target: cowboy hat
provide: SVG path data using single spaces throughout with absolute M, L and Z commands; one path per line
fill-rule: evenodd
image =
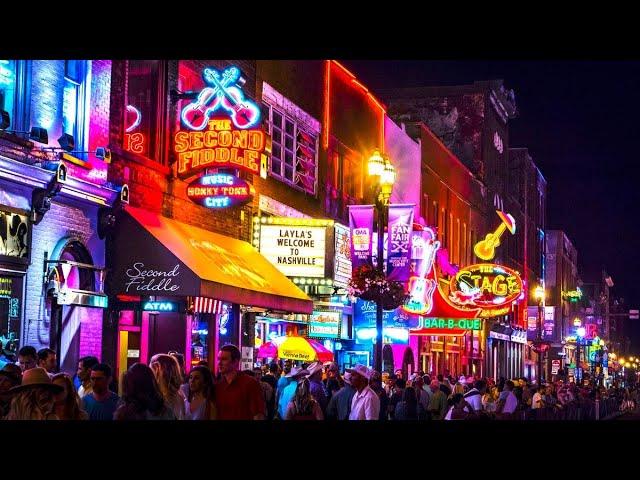
M 41 387 L 49 389 L 54 393 L 61 393 L 64 389 L 62 386 L 53 384 L 46 370 L 40 367 L 35 367 L 37 368 L 30 369 L 24 372 L 22 378 L 22 384 L 13 388 L 9 389 L 8 393 L 13 394 L 18 393 L 31 387 Z
M 309 374 L 309 371 L 300 367 L 292 367 L 291 372 L 287 374 L 286 373 L 285 378 L 294 378 L 302 376 L 305 376 Z
M 368 380 L 370 379 L 372 372 L 369 368 L 361 364 L 356 364 L 353 368 L 349 369 L 346 369 L 346 372 L 359 374 Z
M 314 362 L 307 367 L 308 373 L 309 371 L 308 376 L 311 376 L 318 372 L 322 371 L 323 367 L 322 363 L 318 362 Z

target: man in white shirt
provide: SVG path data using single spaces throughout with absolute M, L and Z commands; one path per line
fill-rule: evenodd
M 352 369 L 346 369 L 352 376 L 351 381 L 352 386 L 356 388 L 356 392 L 352 400 L 351 409 L 349 420 L 379 420 L 380 401 L 376 393 L 368 385 L 372 372 L 368 367 L 357 363 Z
M 498 400 L 497 413 L 511 414 L 511 413 L 515 412 L 518 403 L 517 398 L 513 392 L 514 387 L 514 383 L 510 380 L 505 382 L 504 389 L 500 394 L 500 396 Z
M 93 356 L 87 356 L 81 358 L 78 363 L 77 375 L 80 381 L 81 381 L 81 385 L 78 390 L 78 394 L 81 399 L 86 395 L 93 392 L 90 378 L 91 372 L 92 367 L 98 364 L 99 362 L 97 358 Z
M 482 400 L 482 396 L 486 393 L 487 385 L 484 380 L 477 380 L 474 385 L 472 389 L 464 395 L 465 401 L 473 408 L 476 413 L 483 410 Z M 465 407 L 465 411 L 468 411 L 468 407 Z
M 546 387 L 542 386 L 540 386 L 535 393 L 532 398 L 532 404 L 531 408 L 534 409 L 544 408 L 545 399 L 544 394 Z

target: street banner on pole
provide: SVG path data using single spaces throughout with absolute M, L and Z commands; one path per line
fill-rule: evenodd
M 411 243 L 414 208 L 414 204 L 392 204 L 389 208 L 388 236 L 387 277 L 390 281 L 397 281 L 404 282 L 408 281 L 410 276 L 411 256 Z
M 351 252 L 352 268 L 354 270 L 360 266 L 371 263 L 372 245 L 372 238 L 374 211 L 374 205 L 349 205 L 349 213 L 351 236 Z

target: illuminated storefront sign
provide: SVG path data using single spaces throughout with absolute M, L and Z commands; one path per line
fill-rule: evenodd
M 454 304 L 469 307 L 475 307 L 491 311 L 500 309 L 517 300 L 522 290 L 522 281 L 517 272 L 506 267 L 494 264 L 477 264 L 460 269 L 450 282 L 449 298 Z
M 458 329 L 465 330 L 482 330 L 483 323 L 481 319 L 464 319 L 442 318 L 421 318 L 421 328 L 432 328 L 452 330 Z
M 479 258 L 486 261 L 493 259 L 495 256 L 495 248 L 500 245 L 500 238 L 507 228 L 511 234 L 515 234 L 516 228 L 515 220 L 512 216 L 501 211 L 496 211 L 501 220 L 500 226 L 493 232 L 486 235 L 484 240 L 477 243 L 474 247 L 474 253 Z
M 579 286 L 578 288 L 577 286 L 576 290 L 572 291 L 562 292 L 562 298 L 570 300 L 572 302 L 577 302 L 581 297 L 582 299 L 582 292 Z
M 262 225 L 259 235 L 260 252 L 286 276 L 325 277 L 325 252 L 326 226 L 298 226 L 276 225 Z
M 187 188 L 187 196 L 194 202 L 208 208 L 224 208 L 234 206 L 243 205 L 251 201 L 255 193 L 253 186 L 244 180 L 233 175 L 225 174 L 215 174 L 203 176 L 190 183 Z
M 204 168 L 237 168 L 256 174 L 260 173 L 260 160 L 266 144 L 266 136 L 261 128 L 252 128 L 260 122 L 260 109 L 254 102 L 246 98 L 236 83 L 240 77 L 240 71 L 235 67 L 230 67 L 220 75 L 214 68 L 204 68 L 203 78 L 207 85 L 193 102 L 185 106 L 181 112 L 181 124 L 189 130 L 178 131 L 174 138 L 174 148 L 178 158 L 178 174 L 184 178 Z
M 12 257 L 7 261 L 14 261 L 19 258 L 21 263 L 28 261 L 29 247 L 29 221 L 28 216 L 8 211 L 0 210 L 0 256 Z
M 334 268 L 334 285 L 346 287 L 352 275 L 352 265 L 350 251 L 350 229 L 344 226 L 338 224 L 334 224 L 335 247 Z
M 143 311 L 166 312 L 172 312 L 177 311 L 177 307 L 175 303 L 171 302 L 166 302 L 148 301 L 143 304 Z
M 334 311 L 322 311 L 324 312 L 315 311 L 310 315 L 308 335 L 311 337 L 339 338 L 340 334 L 340 328 L 341 316 L 340 312 Z
M 383 327 L 383 343 L 407 344 L 409 339 L 409 330 L 403 328 L 387 327 Z M 377 334 L 377 330 L 374 328 L 358 328 L 356 331 L 356 344 L 371 343 L 375 341 Z

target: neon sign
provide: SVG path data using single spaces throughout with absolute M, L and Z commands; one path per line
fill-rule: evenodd
M 166 312 L 171 312 L 177 310 L 175 303 L 171 302 L 157 302 L 147 301 L 143 306 L 143 311 Z
M 504 212 L 497 210 L 496 212 L 502 221 L 499 227 L 493 232 L 486 235 L 484 240 L 477 243 L 474 247 L 474 253 L 479 258 L 486 261 L 493 259 L 495 256 L 495 248 L 500 245 L 500 238 L 506 229 L 509 229 L 511 234 L 515 234 L 516 226 L 514 218 L 509 214 L 505 214 Z
M 142 132 L 133 132 L 140 126 L 142 119 L 142 115 L 141 111 L 132 105 L 127 105 L 126 110 L 128 127 L 125 128 L 125 149 L 134 153 L 141 154 L 145 151 L 145 138 Z
M 409 277 L 408 290 L 410 297 L 407 303 L 401 307 L 405 312 L 421 315 L 427 314 L 431 311 L 433 304 L 433 294 L 437 286 L 436 280 L 431 278 L 425 278 L 428 273 L 432 270 L 437 253 L 440 247 L 440 243 L 436 238 L 435 231 L 425 226 L 422 230 L 415 230 L 412 235 L 412 253 L 411 257 L 414 263 L 413 276 Z
M 459 329 L 464 330 L 482 330 L 483 326 L 481 319 L 464 319 L 442 318 L 423 318 L 421 321 L 421 328 L 435 328 L 451 330 L 455 330 Z
M 247 129 L 257 124 L 261 115 L 259 107 L 252 101 L 246 98 L 240 87 L 240 70 L 235 66 L 226 69 L 221 76 L 214 68 L 204 68 L 202 78 L 209 87 L 205 87 L 200 93 L 195 101 L 184 107 L 181 113 L 182 124 L 192 130 L 204 130 L 209 120 L 214 113 L 221 109 L 226 111 L 237 128 L 242 129 Z
M 494 264 L 478 264 L 462 268 L 450 282 L 449 300 L 458 306 L 475 307 L 483 310 L 483 316 L 496 314 L 495 310 L 502 310 L 509 304 L 517 300 L 523 288 L 522 281 L 517 272 L 506 267 Z
M 576 290 L 572 291 L 562 292 L 562 298 L 567 299 L 568 299 L 572 302 L 577 302 L 582 296 L 582 292 L 579 286 L 578 288 L 577 286 Z
M 233 175 L 225 174 L 215 174 L 203 176 L 190 183 L 187 188 L 187 196 L 194 202 L 208 208 L 223 208 L 241 205 L 248 203 L 253 197 L 255 193 L 253 186 L 249 183 L 242 179 Z
M 266 136 L 262 130 L 239 130 L 232 128 L 232 122 L 227 118 L 218 118 L 208 121 L 208 131 L 178 131 L 175 135 L 174 149 L 178 157 L 178 175 L 185 177 L 205 168 L 220 168 L 229 167 L 244 170 L 254 174 L 259 174 L 260 168 L 260 156 L 266 146 Z

